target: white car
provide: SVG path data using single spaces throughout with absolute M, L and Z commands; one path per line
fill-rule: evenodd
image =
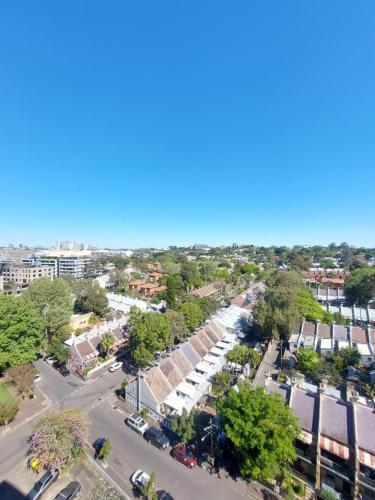
M 56 361 L 57 360 L 53 357 L 49 357 L 45 358 L 45 360 L 49 365 L 53 365 Z
M 139 414 L 135 413 L 134 413 L 130 415 L 129 416 L 126 421 L 127 425 L 137 432 L 143 435 L 144 433 L 149 427 L 148 425 Z
M 112 372 L 113 372 L 121 368 L 123 364 L 122 362 L 117 362 L 113 363 L 109 368 L 109 371 Z
M 142 489 L 150 480 L 150 476 L 145 472 L 141 470 L 136 470 L 131 477 L 131 482 L 137 489 L 142 490 Z

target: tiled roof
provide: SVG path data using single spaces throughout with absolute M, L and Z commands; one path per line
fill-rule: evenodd
M 184 378 L 182 374 L 170 359 L 166 359 L 160 363 L 160 369 L 172 387 L 175 388 L 179 383 L 183 381 Z
M 323 323 L 320 323 L 318 327 L 318 337 L 327 339 L 331 338 L 331 326 L 327 324 Z
M 207 334 L 204 328 L 197 333 L 197 336 L 209 351 L 215 344 L 215 342 L 213 342 Z
M 367 343 L 367 338 L 366 331 L 363 329 L 359 327 L 355 326 L 353 326 L 351 330 L 352 336 L 352 341 L 356 343 Z
M 319 401 L 319 397 L 308 392 L 302 389 L 295 388 L 293 392 L 291 404 L 292 409 L 294 414 L 299 421 L 301 428 L 306 431 L 313 433 L 313 432 L 317 432 L 318 424 Z
M 215 321 L 211 321 L 210 324 L 210 328 L 215 331 L 220 338 L 221 339 L 226 332 L 226 328 L 217 322 Z
M 334 338 L 338 340 L 348 340 L 348 330 L 346 326 L 338 325 L 334 325 Z
M 302 333 L 313 336 L 315 335 L 316 325 L 315 323 L 307 321 L 305 321 L 303 325 L 303 328 Z
M 210 324 L 208 325 L 207 325 L 205 329 L 206 333 L 211 340 L 215 343 L 217 343 L 221 338 L 212 328 Z
M 185 376 L 193 369 L 193 364 L 190 362 L 181 349 L 175 349 L 177 350 L 173 351 L 170 357 L 171 361 L 177 366 L 181 373 Z
M 98 336 L 92 337 L 90 338 L 90 342 L 93 347 L 98 351 L 100 350 L 101 336 L 97 335 Z
M 345 403 L 332 397 L 324 395 L 321 402 L 321 433 L 325 435 L 325 436 L 345 445 L 351 445 L 353 433 L 352 409 Z
M 173 389 L 166 379 L 159 367 L 156 367 L 145 373 L 144 378 L 147 384 L 151 390 L 156 399 L 159 404 L 163 402 Z
M 375 329 L 373 328 L 372 327 L 369 331 L 370 343 L 373 345 L 375 345 Z
M 89 341 L 85 340 L 85 341 L 79 343 L 75 345 L 76 348 L 78 352 L 82 359 L 89 358 L 91 358 L 97 355 L 97 353 L 95 349 L 91 344 Z
M 111 332 L 115 338 L 117 342 L 123 341 L 124 339 L 124 330 L 123 332 L 122 328 L 115 328 L 115 329 L 111 331 Z
M 268 381 L 266 387 L 267 393 L 280 395 L 286 402 L 288 399 L 289 395 L 290 387 L 286 385 L 273 380 L 269 380 L 271 381 Z
M 197 352 L 190 344 L 191 343 L 186 342 L 180 349 L 185 356 L 192 365 L 194 368 L 197 364 L 201 359 L 201 358 Z
M 208 284 L 204 286 L 193 291 L 193 295 L 194 295 L 200 298 L 207 297 L 212 296 L 210 295 L 214 294 L 222 289 L 225 285 L 225 280 L 223 279 L 216 282 Z
M 204 345 L 197 337 L 196 335 L 195 335 L 191 337 L 189 341 L 190 344 L 196 351 L 200 356 L 202 358 L 206 353 L 207 355 L 208 350 Z
M 358 442 L 358 446 L 362 449 L 367 451 L 375 455 L 375 413 L 374 409 L 358 404 L 356 405 L 357 426 Z

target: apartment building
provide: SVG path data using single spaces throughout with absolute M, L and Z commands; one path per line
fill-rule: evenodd
M 39 278 L 46 277 L 52 280 L 55 276 L 55 268 L 52 266 L 21 265 L 20 265 L 18 266 L 7 266 L 1 271 L 3 280 L 4 283 L 11 282 L 25 286 L 29 285 L 31 283 L 35 280 Z
M 46 266 L 50 266 L 54 267 L 55 272 L 55 276 L 60 277 L 64 277 L 68 276 L 72 277 L 76 279 L 80 279 L 84 278 L 87 269 L 91 262 L 91 258 L 79 257 L 61 257 L 47 256 L 45 257 L 39 257 L 37 262 L 42 267 Z

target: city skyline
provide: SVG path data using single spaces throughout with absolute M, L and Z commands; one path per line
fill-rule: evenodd
M 113 4 L 104 10 L 99 2 L 92 2 L 88 10 L 84 4 L 68 3 L 35 7 L 26 2 L 1 6 L 0 31 L 2 77 L 0 81 L 0 163 L 2 167 L 2 203 L 1 244 L 20 241 L 50 245 L 60 238 L 92 242 L 96 245 L 127 248 L 192 244 L 201 241 L 211 244 L 230 244 L 234 241 L 253 241 L 258 244 L 309 244 L 347 241 L 358 246 L 375 246 L 373 188 L 375 181 L 375 94 L 375 66 L 373 18 L 375 4 L 367 1 L 358 6 L 349 3 L 317 1 L 312 5 L 239 1 L 229 12 L 226 3 L 208 0 L 204 5 L 182 5 L 167 1 L 165 5 Z

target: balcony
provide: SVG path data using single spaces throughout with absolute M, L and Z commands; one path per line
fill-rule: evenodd
M 369 475 L 362 472 L 360 472 L 359 475 L 359 481 L 363 484 L 367 486 L 374 491 L 375 491 L 375 478 L 371 477 L 369 477 Z
M 334 472 L 338 476 L 347 481 L 352 482 L 352 478 L 354 471 L 351 467 L 337 462 L 321 454 L 320 462 L 323 467 L 329 470 Z

